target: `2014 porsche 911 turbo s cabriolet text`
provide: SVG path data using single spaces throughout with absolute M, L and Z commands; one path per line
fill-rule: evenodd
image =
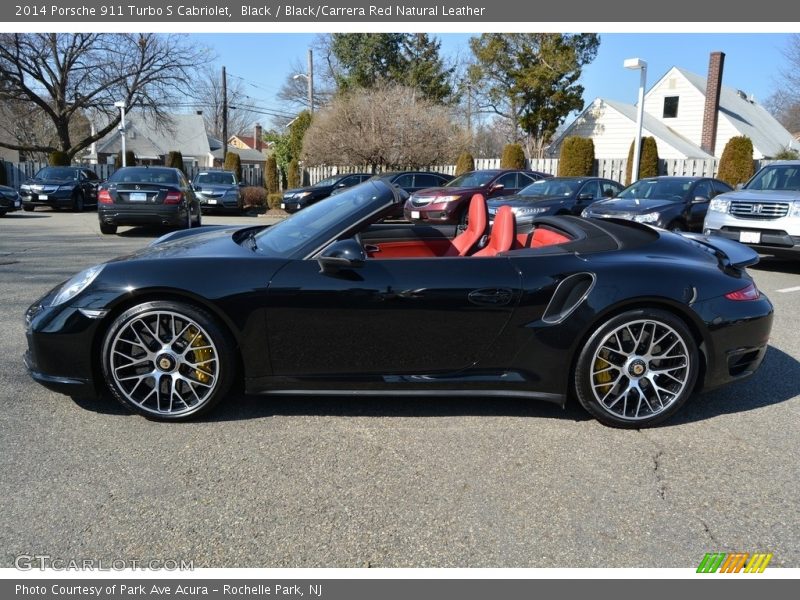
M 171 232 L 131 255 L 86 269 L 37 300 L 27 311 L 27 366 L 35 381 L 75 397 L 107 387 L 127 408 L 153 419 L 179 420 L 199 415 L 224 399 L 234 381 L 243 381 L 247 393 L 403 395 L 492 397 L 502 395 L 564 404 L 573 395 L 597 419 L 615 427 L 646 427 L 672 416 L 695 390 L 719 386 L 751 375 L 765 356 L 774 308 L 745 270 L 757 261 L 757 253 L 735 241 L 662 231 L 639 223 L 563 216 L 538 218 L 518 232 L 511 209 L 499 209 L 489 230 L 484 196 L 473 196 L 466 232 L 454 227 L 379 222 L 408 197 L 400 189 L 376 179 L 313 205 L 276 225 L 239 228 L 221 226 Z

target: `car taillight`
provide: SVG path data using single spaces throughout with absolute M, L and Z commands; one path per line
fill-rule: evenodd
M 101 190 L 98 194 L 98 202 L 104 204 L 109 204 L 113 203 L 111 196 L 108 190 Z
M 737 301 L 743 301 L 756 300 L 760 297 L 760 293 L 755 284 L 751 283 L 747 286 L 739 290 L 726 294 L 725 297 L 730 300 Z
M 168 192 L 165 197 L 164 204 L 179 204 L 183 198 L 183 194 L 180 192 Z

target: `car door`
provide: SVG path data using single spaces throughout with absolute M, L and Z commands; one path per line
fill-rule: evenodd
M 576 215 L 580 215 L 583 209 L 585 208 L 602 197 L 599 182 L 596 180 L 590 180 L 582 185 L 576 195 L 574 204 L 571 208 L 571 212 Z
M 512 171 L 501 176 L 491 185 L 490 190 L 489 197 L 494 197 L 512 195 L 519 191 L 518 183 L 518 173 Z
M 704 219 L 708 209 L 710 199 L 715 195 L 710 180 L 705 179 L 698 182 L 689 196 L 688 201 L 688 211 L 687 220 L 690 230 L 694 231 L 698 231 L 702 229 Z M 695 203 L 695 199 L 700 197 L 706 200 L 699 203 Z
M 520 275 L 507 258 L 454 258 L 367 259 L 361 268 L 340 271 L 336 274 L 323 273 L 316 260 L 292 260 L 270 281 L 266 314 L 270 358 L 274 375 L 301 377 L 340 375 L 345 378 L 382 375 L 418 375 L 455 372 L 470 367 L 488 352 L 510 318 L 520 296 Z

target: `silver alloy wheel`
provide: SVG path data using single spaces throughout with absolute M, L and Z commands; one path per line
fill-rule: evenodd
M 217 386 L 219 378 L 219 354 L 208 332 L 195 321 L 178 312 L 160 310 L 141 313 L 123 325 L 112 339 L 109 349 L 109 371 L 119 391 L 127 400 L 143 411 L 151 414 L 176 416 L 195 411 L 209 400 Z
M 682 336 L 673 328 L 658 320 L 644 319 L 627 322 L 614 329 L 603 338 L 593 356 L 591 366 L 591 391 L 602 409 L 617 418 L 628 421 L 637 421 L 649 419 L 664 412 L 672 406 L 686 388 L 690 375 L 690 355 Z

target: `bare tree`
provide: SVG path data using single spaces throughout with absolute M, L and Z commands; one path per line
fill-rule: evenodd
M 206 62 L 209 51 L 185 42 L 182 36 L 147 33 L 0 33 L 0 100 L 33 110 L 38 109 L 46 118 L 54 134 L 51 139 L 4 141 L 1 146 L 27 153 L 63 151 L 71 158 L 116 128 L 120 120 L 120 113 L 113 103 L 121 102 L 146 114 L 158 123 L 166 123 L 169 106 L 182 103 L 189 91 L 196 65 Z M 93 135 L 77 132 L 73 123 L 90 115 L 94 118 L 102 117 L 102 125 Z
M 800 132 L 800 34 L 794 34 L 790 36 L 789 41 L 783 53 L 787 64 L 781 69 L 775 92 L 766 100 L 765 105 L 776 118 L 792 133 Z
M 218 69 L 206 68 L 198 78 L 193 89 L 197 110 L 202 110 L 206 131 L 218 139 L 222 140 L 223 122 L 223 99 L 221 73 Z M 255 113 L 249 108 L 253 101 L 246 93 L 244 84 L 241 79 L 229 76 L 227 83 L 228 109 L 228 131 L 232 134 L 239 134 L 252 131 L 252 127 L 257 118 Z
M 277 96 L 287 112 L 296 113 L 310 108 L 308 100 L 308 83 L 305 77 L 297 77 L 298 74 L 306 74 L 307 66 L 302 64 L 300 60 L 295 59 L 292 63 L 283 85 Z M 325 68 L 315 69 L 314 78 L 314 99 L 315 109 L 329 104 L 335 90 L 328 85 L 330 81 L 325 74 Z
M 381 85 L 371 89 L 361 89 L 335 98 L 330 106 L 316 114 L 305 136 L 303 146 L 303 158 L 311 165 L 330 164 L 365 165 L 373 168 L 384 167 L 419 167 L 449 161 L 464 147 L 464 135 L 453 126 L 446 108 L 419 98 L 419 93 L 412 88 L 395 85 Z

